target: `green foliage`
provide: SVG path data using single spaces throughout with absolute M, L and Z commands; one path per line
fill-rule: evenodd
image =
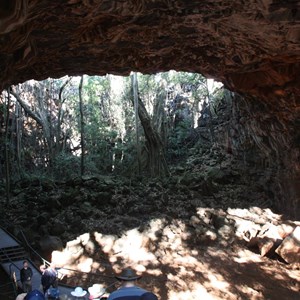
M 53 164 L 54 165 L 53 170 L 54 177 L 58 178 L 57 179 L 61 178 L 68 179 L 73 178 L 80 175 L 80 157 L 75 156 L 71 154 L 63 153 L 63 152 L 56 156 L 54 161 Z
M 186 141 L 190 133 L 191 129 L 191 127 L 190 120 L 183 120 L 173 129 L 169 136 L 168 141 L 168 150 L 167 154 L 170 159 L 175 158 L 179 158 L 185 156 L 187 153 L 187 145 L 185 141 Z
M 80 174 L 80 122 L 78 89 L 79 77 L 64 77 L 59 79 L 48 79 L 41 82 L 30 81 L 19 86 L 19 93 L 33 112 L 42 115 L 48 128 L 49 136 L 46 142 L 45 137 L 45 128 L 38 127 L 23 111 L 22 146 L 21 157 L 23 161 L 22 166 L 27 174 L 37 173 L 46 174 L 52 174 L 57 178 L 72 178 Z M 129 170 L 133 171 L 136 166 L 135 130 L 132 89 L 130 77 L 108 76 L 84 76 L 83 89 L 85 160 L 87 174 L 114 172 L 119 173 L 125 173 Z M 209 98 L 211 107 L 218 107 L 220 100 L 223 96 L 223 88 L 209 94 L 207 86 L 207 80 L 200 74 L 170 71 L 153 75 L 146 75 L 138 74 L 139 95 L 152 119 L 153 124 L 161 136 L 167 156 L 170 160 L 183 157 L 187 152 L 189 137 L 200 110 L 200 104 Z M 145 155 L 145 137 L 142 135 L 139 141 Z M 0 102 L 0 115 L 5 113 L 5 105 Z M 11 153 L 15 152 L 17 147 L 13 144 Z M 52 155 L 54 161 L 49 161 Z M 142 134 L 144 129 L 140 128 Z

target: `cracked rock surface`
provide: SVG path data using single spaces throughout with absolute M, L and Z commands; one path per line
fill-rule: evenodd
M 228 87 L 237 91 L 255 94 L 283 94 L 287 88 L 295 90 L 299 87 L 299 39 L 300 35 L 299 18 L 299 1 L 271 1 L 256 0 L 242 1 L 232 0 L 228 1 L 208 0 L 201 1 L 139 0 L 122 1 L 100 0 L 58 0 L 48 1 L 26 0 L 13 0 L 0 5 L 0 76 L 1 88 L 30 79 L 40 80 L 50 76 L 57 77 L 67 74 L 100 74 L 110 73 L 128 75 L 133 70 L 145 73 L 151 73 L 173 69 L 185 71 L 198 72 L 224 82 Z

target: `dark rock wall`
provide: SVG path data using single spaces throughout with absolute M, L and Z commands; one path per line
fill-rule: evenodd
M 299 181 L 300 177 L 299 162 L 300 155 L 299 146 L 299 111 L 297 107 L 295 96 L 291 95 L 289 99 L 289 104 L 279 97 L 268 102 L 260 99 L 247 96 L 241 96 L 227 92 L 225 98 L 225 103 L 222 107 L 228 111 L 224 114 L 220 109 L 219 113 L 230 117 L 215 128 L 216 141 L 229 153 L 236 157 L 245 169 L 245 174 L 256 177 L 262 188 L 273 202 L 278 211 L 286 214 L 290 217 L 299 218 L 300 214 L 300 192 Z
M 49 1 L 27 0 L 12 0 L 3 2 L 0 6 L 0 87 L 32 79 L 43 79 L 49 76 L 58 77 L 67 74 L 99 74 L 112 73 L 126 75 L 132 70 L 149 73 L 173 69 L 185 71 L 198 72 L 208 76 L 212 76 L 225 83 L 229 88 L 254 94 L 279 93 L 288 86 L 299 88 L 300 52 L 299 4 L 297 0 L 278 1 L 246 0 L 200 0 L 187 1 L 181 0 L 128 0 L 115 1 L 109 0 L 55 0 Z

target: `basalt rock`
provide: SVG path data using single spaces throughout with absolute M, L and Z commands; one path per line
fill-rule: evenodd
M 299 44 L 300 33 L 299 22 L 299 5 L 297 0 L 281 1 L 269 0 L 230 1 L 208 0 L 201 1 L 165 0 L 139 1 L 85 0 L 57 0 L 49 1 L 27 0 L 11 0 L 0 5 L 0 80 L 1 88 L 30 79 L 40 80 L 49 77 L 59 77 L 63 75 L 100 74 L 110 73 L 128 75 L 131 70 L 149 73 L 173 69 L 177 70 L 197 72 L 214 77 L 223 82 L 232 89 L 256 94 L 269 93 L 283 95 L 287 87 L 294 89 L 298 88 L 300 79 Z
M 254 179 L 264 192 L 267 198 L 270 199 L 276 209 L 282 213 L 286 213 L 292 217 L 297 219 L 300 214 L 300 191 L 298 187 L 300 175 L 298 162 L 300 157 L 299 142 L 299 121 L 300 113 L 298 108 L 299 96 L 295 95 L 290 95 L 289 101 L 285 97 L 269 98 L 265 100 L 257 97 L 253 98 L 245 95 L 242 97 L 236 94 L 224 96 L 223 102 L 220 106 L 215 108 L 218 122 L 214 127 L 214 136 L 222 151 L 226 153 L 226 160 L 230 161 L 230 156 L 236 161 L 233 173 L 241 175 L 246 182 L 248 177 Z M 226 164 L 222 166 L 226 171 L 230 170 L 230 165 Z M 250 190 L 246 196 L 250 203 Z M 238 179 L 233 177 L 233 180 L 236 184 Z M 230 114 L 230 119 L 225 118 Z M 261 199 L 261 204 L 266 200 Z M 223 114 L 226 109 L 227 113 Z

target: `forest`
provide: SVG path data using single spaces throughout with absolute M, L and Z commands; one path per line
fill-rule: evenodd
M 154 75 L 145 75 L 134 73 L 130 76 L 124 77 L 111 75 L 99 76 L 64 77 L 59 79 L 47 79 L 39 82 L 33 80 L 14 86 L 3 92 L 0 99 L 1 111 L 0 119 L 1 125 L 1 155 L 0 178 L 6 185 L 6 194 L 9 199 L 10 185 L 19 180 L 30 177 L 68 180 L 77 176 L 104 174 L 109 174 L 129 176 L 141 175 L 150 176 L 168 176 L 170 164 L 186 154 L 188 148 L 196 142 L 195 128 L 197 128 L 202 114 L 203 119 L 212 113 L 211 107 L 221 101 L 224 93 L 221 85 L 198 74 L 171 71 Z

